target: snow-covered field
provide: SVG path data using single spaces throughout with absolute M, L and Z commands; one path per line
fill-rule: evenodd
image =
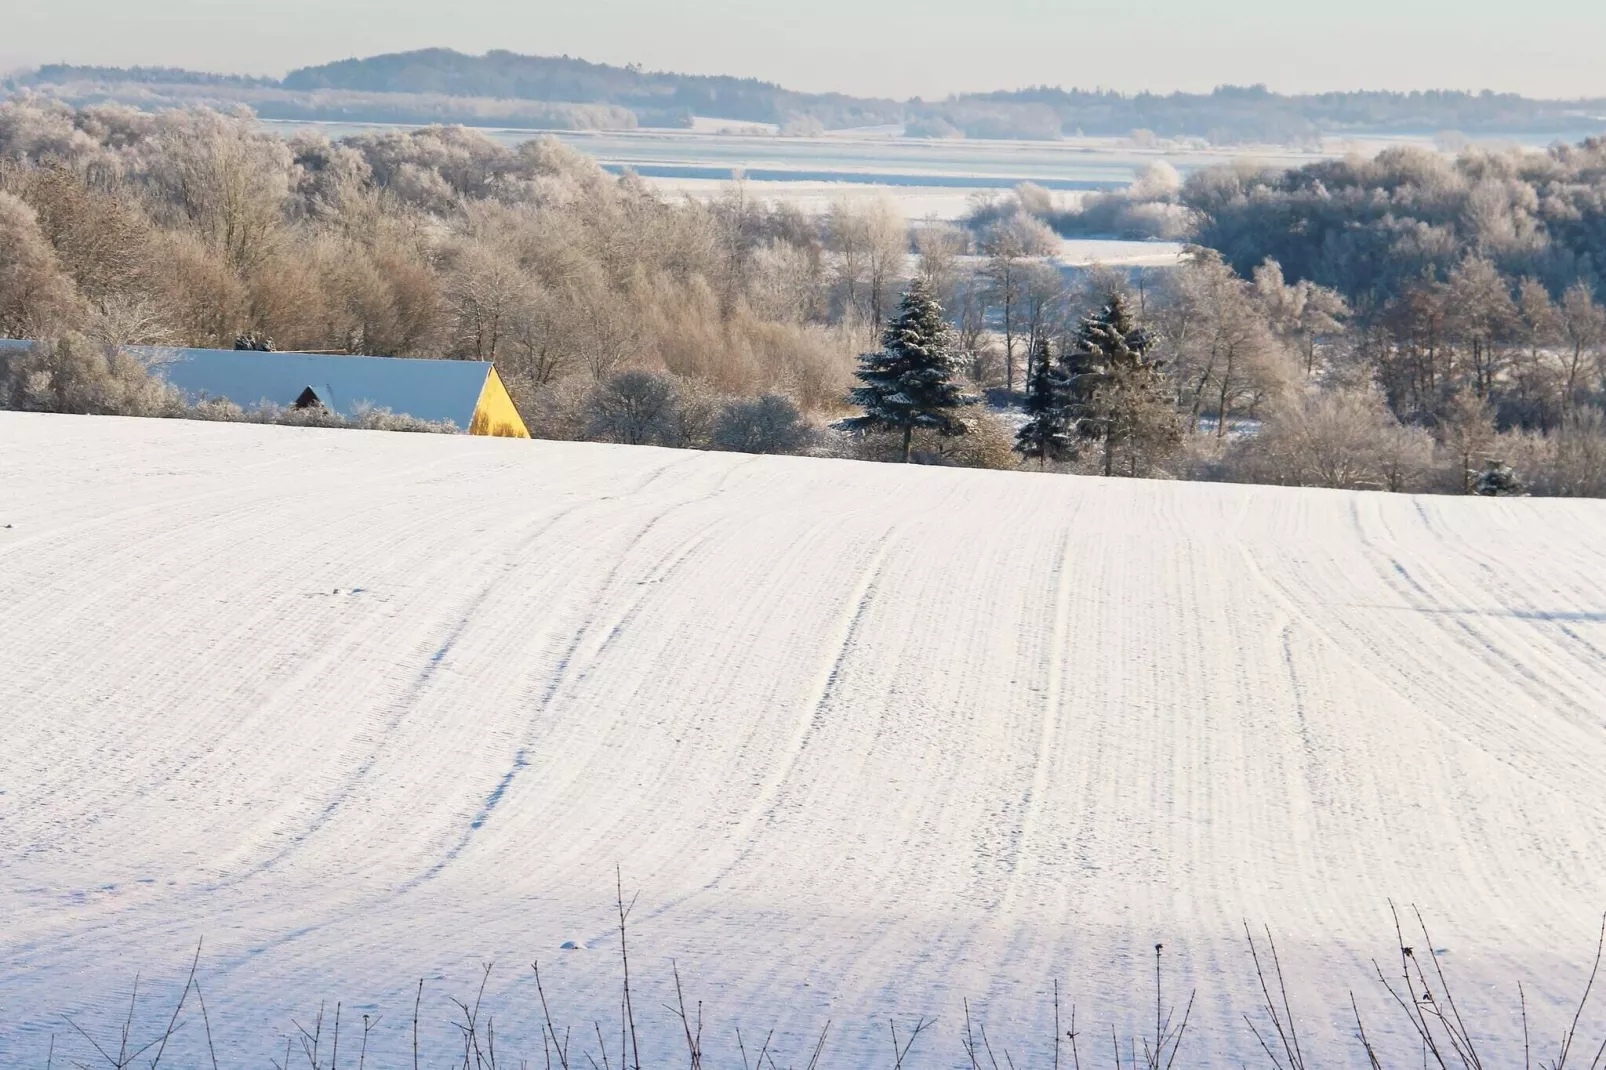
M 891 1066 L 885 1017 L 938 1016 L 913 1064 L 958 1066 L 964 999 L 1016 1064 L 1047 1065 L 1053 978 L 1088 1039 L 1144 1026 L 1155 942 L 1165 943 L 1167 1000 L 1200 990 L 1181 1064 L 1232 1065 L 1255 1058 L 1240 1011 L 1254 1011 L 1241 922 L 1273 927 L 1320 1065 L 1361 1061 L 1344 1019 L 1352 986 L 1385 1044 L 1396 1044 L 1367 963 L 1392 951 L 1386 898 L 1423 905 L 1468 1009 L 1516 1007 L 1516 981 L 1527 983 L 1537 1042 L 1554 1037 L 1583 978 L 1606 897 L 1606 502 L 1435 498 L 992 473 L 575 444 L 0 413 L 0 1065 L 92 1057 L 61 1015 L 109 1037 L 137 971 L 146 1026 L 204 936 L 201 981 L 223 1064 L 261 1066 L 322 1000 L 343 1000 L 342 1065 L 354 1065 L 356 1017 L 379 1014 L 367 1064 L 407 1066 L 418 978 L 427 1066 L 450 1058 L 449 996 L 471 997 L 482 962 L 496 962 L 487 991 L 504 1063 L 542 1059 L 529 963 L 538 958 L 558 1020 L 617 1039 L 617 957 L 609 936 L 616 863 L 638 899 L 631 966 L 651 1053 L 679 1035 L 665 1009 L 671 958 L 705 1013 L 709 1066 L 738 1066 L 733 1026 L 752 1048 L 775 1025 L 780 1065 L 803 1067 L 809 1036 L 833 1021 L 822 1066 Z M 192 1005 L 176 1065 L 207 1065 Z M 1504 1009 L 1473 1028 L 1518 1038 Z

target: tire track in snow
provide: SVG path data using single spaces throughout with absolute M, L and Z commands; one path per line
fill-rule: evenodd
M 1296 623 L 1304 625 L 1309 634 L 1324 638 L 1323 649 L 1343 663 L 1350 673 L 1371 679 L 1386 692 L 1398 692 L 1402 686 L 1419 693 L 1440 696 L 1441 683 L 1426 666 L 1402 657 L 1398 648 L 1390 644 L 1388 636 L 1370 628 L 1349 623 L 1337 615 L 1318 619 L 1303 607 L 1296 593 L 1264 572 L 1248 544 L 1239 549 L 1252 577 Z M 1356 544 L 1384 589 L 1400 594 L 1406 609 L 1431 615 L 1432 607 L 1424 608 L 1421 600 L 1433 598 L 1422 585 L 1411 578 L 1418 595 L 1399 592 L 1400 562 L 1375 543 L 1359 513 L 1364 496 L 1351 496 L 1346 510 L 1356 536 Z M 1464 724 L 1438 714 L 1443 702 L 1421 704 L 1420 709 L 1445 736 L 1472 750 L 1485 751 L 1484 745 L 1469 735 Z M 1553 778 L 1514 762 L 1504 751 L 1491 750 L 1488 755 L 1513 772 L 1538 785 L 1549 785 Z M 1418 517 L 1422 516 L 1422 502 L 1413 501 Z M 1438 524 L 1423 523 L 1436 535 Z M 1464 640 L 1456 642 L 1460 648 L 1472 649 Z
M 519 773 L 530 765 L 528 741 L 515 754 L 510 767 L 498 779 L 453 845 L 431 866 L 390 889 L 379 902 L 393 902 L 438 877 L 466 849 L 506 796 Z M 377 908 L 375 902 L 357 902 L 213 964 L 224 976 L 264 953 L 279 949 Z M 723 492 L 731 476 L 758 458 L 753 458 L 726 471 L 711 493 L 675 503 L 655 515 L 635 534 L 610 569 L 600 588 L 605 591 L 614 585 L 630 554 L 662 520 L 677 510 L 709 500 Z M 597 618 L 595 608 L 575 633 L 543 695 L 537 713 L 545 713 L 560 692 L 569 668 Z M 667 551 L 651 569 L 665 579 L 707 541 L 706 528 Z M 503 574 L 487 584 L 453 632 L 452 643 L 456 642 L 509 569 L 504 569 Z M 623 495 L 604 497 L 596 501 L 609 501 L 634 495 L 648 488 L 672 468 L 689 463 L 682 460 L 659 466 Z M 439 650 L 422 673 L 432 675 L 446 656 Z M 525 545 L 536 542 L 562 517 L 555 517 L 545 530 L 533 534 Z M 595 502 L 573 505 L 561 515 L 568 515 Z M 673 557 L 670 567 L 659 573 L 661 565 Z M 600 597 L 592 606 L 606 604 Z M 643 592 L 637 602 L 645 601 L 647 594 Z
M 774 821 L 786 784 L 792 779 L 813 736 L 824 726 L 826 713 L 839 685 L 846 660 L 854 650 L 860 630 L 881 579 L 889 547 L 900 531 L 896 523 L 881 534 L 843 606 L 816 679 L 801 707 L 797 726 L 784 751 L 783 764 L 777 774 L 769 778 L 736 826 L 727 835 L 729 841 L 740 845 L 735 857 L 719 867 L 713 877 L 694 890 L 668 900 L 646 913 L 645 921 L 660 917 L 695 897 L 710 892 L 749 857 L 756 846 L 753 834 L 760 826 Z
M 1055 747 L 1059 738 L 1065 655 L 1067 654 L 1071 595 L 1070 540 L 1077 513 L 1073 511 L 1066 521 L 1056 557 L 1053 620 L 1046 660 L 1047 678 L 1041 707 L 1032 781 L 1021 798 L 1021 820 L 1012 848 L 1007 882 L 997 908 L 1000 914 L 1011 915 L 1021 887 L 1028 878 L 1027 870 L 1034 868 L 1035 856 L 1033 852 L 1039 815 L 1049 788 L 1050 773 L 1055 761 Z
M 827 714 L 837 694 L 849 658 L 858 647 L 860 633 L 881 584 L 890 552 L 908 527 L 917 527 L 920 521 L 947 508 L 957 490 L 952 491 L 917 514 L 892 523 L 881 533 L 843 604 L 812 687 L 801 705 L 797 728 L 784 748 L 781 768 L 766 781 L 738 823 L 723 835 L 726 842 L 738 845 L 735 855 L 717 867 L 713 876 L 696 888 L 663 902 L 644 914 L 644 921 L 657 919 L 695 898 L 715 890 L 757 850 L 756 832 L 775 822 L 787 785 L 793 780 L 813 738 L 827 726 Z
M 141 590 L 149 608 L 140 621 L 141 631 L 167 634 L 179 629 L 188 609 L 181 598 L 167 598 L 168 590 L 182 591 L 189 572 L 211 568 L 242 551 L 235 533 L 242 518 L 256 518 L 264 508 L 263 494 L 281 490 L 268 481 L 267 487 L 251 485 L 245 502 L 231 483 L 229 492 L 196 493 L 173 500 L 210 503 L 213 511 L 188 541 L 182 563 L 176 563 L 166 542 L 131 534 L 132 548 L 107 550 L 103 534 L 94 532 L 74 540 L 75 557 L 94 564 L 77 572 L 85 598 L 56 598 L 47 618 L 60 618 L 59 631 L 82 619 L 86 608 L 105 603 L 111 590 Z M 192 771 L 191 763 L 203 761 L 226 743 L 227 731 L 190 723 L 184 735 L 169 738 L 170 748 L 140 768 L 127 770 L 120 778 L 119 791 L 95 799 L 96 811 L 83 813 L 72 825 L 62 824 L 49 838 L 27 848 L 27 854 L 46 851 L 67 833 L 80 834 L 117 818 L 185 779 Z M 275 689 L 289 688 L 335 670 L 342 652 L 334 647 L 314 648 L 297 669 L 274 684 Z M 249 630 L 235 628 L 213 640 L 190 669 L 200 673 L 215 660 L 228 660 L 230 650 L 252 646 Z M 288 589 L 303 580 L 299 567 L 286 564 L 265 575 L 262 582 L 266 589 Z M 36 782 L 42 790 L 55 792 L 82 779 L 82 771 L 65 767 L 57 783 L 41 778 Z M 365 498 L 347 508 L 361 508 L 354 516 L 380 515 L 380 507 Z M 141 676 L 129 675 L 120 684 L 131 693 L 141 690 Z M 112 752 L 124 750 L 123 741 L 109 739 L 101 745 Z M 43 612 L 22 607 L 19 620 Z M 186 523 L 201 509 L 181 511 Z M 220 879 L 215 869 L 205 875 L 208 882 Z M 322 488 L 315 475 L 305 479 Z M 299 492 L 306 492 L 302 482 L 296 483 Z M 283 501 L 282 490 L 272 501 Z
M 237 874 L 223 880 L 199 886 L 199 891 L 210 892 L 233 886 L 272 869 L 301 848 L 307 840 L 327 826 L 368 778 L 393 743 L 401 726 L 433 683 L 441 667 L 497 588 L 528 562 L 523 555 L 554 527 L 582 506 L 574 505 L 548 517 L 535 531 L 521 540 L 498 571 L 472 596 L 437 648 L 392 705 L 391 714 L 375 735 L 373 745 L 354 768 L 342 780 L 330 799 L 307 826 L 271 855 Z
M 757 824 L 772 822 L 778 810 L 778 800 L 787 782 L 791 779 L 811 740 L 825 726 L 826 714 L 838 691 L 846 661 L 856 648 L 865 617 L 875 598 L 885 565 L 888 549 L 898 534 L 897 528 L 891 528 L 880 538 L 848 598 L 828 646 L 831 653 L 822 663 L 822 669 L 809 693 L 812 697 L 803 705 L 808 715 L 799 719 L 797 729 L 786 748 L 784 764 L 778 775 L 769 780 L 732 834 L 735 839 L 748 840 Z
M 1352 502 L 1351 508 L 1363 547 L 1378 560 L 1387 563 L 1388 570 L 1382 573 L 1383 582 L 1395 590 L 1411 609 L 1430 617 L 1441 631 L 1448 632 L 1461 646 L 1503 666 L 1523 681 L 1529 693 L 1548 692 L 1556 702 L 1572 710 L 1577 716 L 1576 724 L 1590 725 L 1595 712 L 1580 704 L 1573 696 L 1550 679 L 1539 675 L 1486 636 L 1463 615 L 1444 612 L 1445 605 L 1390 552 L 1376 545 L 1360 523 L 1357 506 Z M 1421 504 L 1417 503 L 1420 515 Z
M 203 534 L 190 540 L 184 570 L 206 567 L 213 559 L 233 552 L 239 519 L 257 516 L 264 507 L 260 487 L 252 483 L 243 491 L 232 477 L 226 489 L 198 489 L 186 494 L 162 496 L 161 507 L 139 506 L 109 514 L 115 518 L 170 514 L 176 510 L 186 516 L 204 512 L 201 506 L 212 506 Z M 49 615 L 69 618 L 104 600 L 106 589 L 119 585 L 141 589 L 161 589 L 160 584 L 176 582 L 172 561 L 160 555 L 137 556 L 131 566 L 123 555 L 102 552 L 84 555 L 97 563 L 88 583 L 79 569 L 80 596 L 65 603 L 56 596 Z M 159 762 L 124 780 L 128 793 L 98 812 L 85 815 L 72 831 L 91 829 L 162 790 L 186 773 L 187 765 Z M 263 864 L 252 865 L 245 875 L 273 866 L 327 821 L 316 816 L 314 826 L 295 836 Z M 657 481 L 671 469 L 696 461 L 691 459 L 667 461 L 646 472 L 625 494 L 635 493 Z M 243 473 L 306 461 L 319 450 L 289 458 L 266 453 L 262 462 L 239 467 Z M 425 678 L 410 687 L 403 700 L 416 703 L 443 657 L 439 649 L 422 671 Z M 92 536 L 105 526 L 100 515 L 67 528 L 50 530 L 51 539 L 59 543 L 62 530 Z M 308 664 L 303 674 L 328 672 L 333 652 L 325 651 Z M 415 477 L 438 466 L 433 463 L 414 463 L 399 470 L 402 477 Z M 162 614 L 154 618 L 166 630 L 172 612 L 165 600 L 156 599 Z M 338 808 L 352 785 L 340 779 L 331 808 Z M 237 875 L 213 878 L 207 886 L 223 887 L 241 878 Z M 180 471 L 176 476 L 191 482 L 211 473 Z M 372 769 L 373 760 L 359 760 L 359 782 Z M 455 645 L 463 630 L 460 625 L 446 638 L 445 649 Z M 404 715 L 392 718 L 380 736 L 387 735 L 404 721 Z M 19 605 L 20 615 L 43 615 L 42 610 Z M 368 502 L 364 510 L 378 514 L 380 507 Z M 389 746 L 382 738 L 374 744 L 377 752 Z M 597 504 L 593 501 L 580 503 L 564 512 Z M 321 486 L 317 470 L 309 477 Z M 146 618 L 145 627 L 153 627 L 152 618 Z M 478 604 L 491 592 L 482 591 Z M 556 523 L 565 514 L 550 518 Z
M 432 866 L 395 889 L 400 896 L 434 879 L 462 854 L 492 817 L 521 771 L 528 768 L 538 729 L 565 688 L 580 684 L 603 652 L 607 650 L 652 596 L 651 588 L 670 577 L 712 538 L 711 529 L 722 521 L 718 517 L 687 538 L 676 543 L 649 567 L 646 579 L 637 583 L 638 592 L 623 612 L 599 629 L 600 609 L 607 606 L 607 600 L 599 594 L 593 608 L 575 632 L 529 720 L 510 767 L 502 774 L 457 839 Z M 726 470 L 714 488 L 705 494 L 672 504 L 649 520 L 619 555 L 600 586 L 601 593 L 616 588 L 630 556 L 666 518 L 680 510 L 705 503 L 724 493 L 732 476 L 756 461 L 756 456 Z M 605 637 L 593 652 L 581 659 L 580 652 L 592 635 L 606 631 Z M 664 466 L 633 491 L 638 493 L 656 480 L 668 466 Z M 578 673 L 570 675 L 578 663 Z
M 1338 793 L 1332 784 L 1333 778 L 1323 761 L 1321 751 L 1312 738 L 1306 688 L 1295 660 L 1295 637 L 1302 629 L 1314 635 L 1322 635 L 1323 631 L 1303 608 L 1298 600 L 1278 582 L 1271 579 L 1261 567 L 1249 545 L 1240 540 L 1237 549 L 1246 571 L 1258 587 L 1276 606 L 1281 620 L 1278 635 L 1282 664 L 1288 680 L 1295 732 L 1299 737 L 1306 781 L 1310 787 L 1313 804 L 1319 807 L 1330 804 Z M 1334 651 L 1347 658 L 1342 651 Z
M 549 516 L 510 551 L 500 570 L 487 580 L 470 600 L 441 643 L 393 705 L 392 715 L 377 733 L 374 745 L 351 773 L 344 778 L 331 799 L 304 830 L 294 836 L 276 852 L 237 875 L 199 887 L 202 892 L 230 887 L 275 868 L 331 823 L 390 749 L 401 726 L 433 683 L 439 671 L 492 595 L 518 570 L 532 563 L 527 554 L 557 525 L 580 510 L 620 497 L 629 497 L 647 490 L 670 470 L 693 462 L 679 459 L 654 468 L 623 494 L 577 503 Z M 525 764 L 522 751 L 513 767 L 491 793 L 489 807 L 482 808 L 486 816 L 503 795 L 515 772 Z M 662 515 L 658 516 L 638 535 L 637 542 Z M 480 816 L 470 830 L 477 830 L 484 822 Z
M 1454 546 L 1475 559 L 1484 582 L 1497 593 L 1496 603 L 1512 608 L 1527 599 L 1508 579 L 1509 573 L 1495 566 L 1504 563 L 1501 557 L 1459 540 Z M 1581 618 L 1572 614 L 1534 611 L 1524 617 L 1521 611 L 1511 610 L 1513 616 L 1549 624 L 1569 640 L 1585 648 L 1596 659 L 1606 663 L 1606 652 L 1569 625 L 1571 620 L 1606 620 L 1606 614 L 1586 614 Z M 1414 502 L 1417 514 L 1424 528 L 1434 535 L 1441 545 L 1450 545 L 1452 535 L 1428 513 L 1419 497 Z M 1606 568 L 1606 555 L 1596 553 L 1591 565 L 1596 569 Z M 1547 544 L 1541 552 L 1554 553 L 1555 547 L 1547 538 Z M 1543 535 L 1553 534 L 1548 529 L 1541 529 Z M 1580 569 L 1587 574 L 1590 569 Z
M 634 619 L 651 594 L 643 590 L 622 617 L 612 624 L 597 628 L 597 617 L 589 617 L 574 634 L 537 706 L 533 720 L 539 720 L 550 711 L 566 689 L 583 681 L 598 656 L 611 645 L 621 629 Z M 467 849 L 475 837 L 490 820 L 519 774 L 531 765 L 532 733 L 527 733 L 513 757 L 512 762 L 486 796 L 463 830 L 441 857 L 427 869 L 397 887 L 396 895 L 405 894 L 438 876 Z M 701 533 L 676 546 L 678 554 L 660 576 L 665 579 L 692 557 L 711 536 Z M 583 659 L 579 657 L 580 650 L 593 633 L 606 630 L 608 634 L 593 654 Z M 571 677 L 571 671 L 578 665 L 584 665 Z

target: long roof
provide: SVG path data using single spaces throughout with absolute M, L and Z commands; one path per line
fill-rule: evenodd
M 130 346 L 124 348 L 142 359 L 193 402 L 210 398 L 225 398 L 248 409 L 267 404 L 290 408 L 309 386 L 328 409 L 353 418 L 364 407 L 380 408 L 430 421 L 451 420 L 459 429 L 467 431 L 492 366 L 490 362 L 253 351 Z M 3 340 L 0 349 L 27 347 L 31 342 Z

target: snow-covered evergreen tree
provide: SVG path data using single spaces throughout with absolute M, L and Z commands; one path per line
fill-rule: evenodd
M 1064 355 L 1062 372 L 1068 382 L 1068 424 L 1078 436 L 1102 442 L 1105 475 L 1113 474 L 1117 453 L 1124 451 L 1129 474 L 1136 475 L 1149 458 L 1175 447 L 1181 438 L 1175 403 L 1157 360 L 1150 356 L 1156 339 L 1136 321 L 1122 295 L 1113 293 L 1100 311 L 1083 319 L 1074 344 Z
M 1047 337 L 1039 339 L 1032 355 L 1026 383 L 1024 410 L 1028 418 L 1017 434 L 1014 449 L 1026 459 L 1036 459 L 1042 468 L 1049 462 L 1069 459 L 1075 452 L 1075 439 L 1068 410 L 1070 380 L 1052 358 Z
M 863 409 L 865 414 L 838 422 L 837 428 L 854 433 L 881 431 L 902 434 L 902 460 L 908 462 L 914 430 L 930 430 L 948 438 L 967 434 L 971 424 L 959 416 L 959 410 L 981 400 L 964 392 L 957 381 L 957 363 L 950 329 L 941 306 L 927 280 L 917 276 L 902 299 L 898 312 L 883 334 L 881 351 L 863 355 L 856 377 L 863 385 L 851 390 L 849 400 Z
M 1474 485 L 1475 494 L 1483 496 L 1525 496 L 1527 491 L 1513 469 L 1502 460 L 1488 459 L 1482 472 L 1477 473 Z

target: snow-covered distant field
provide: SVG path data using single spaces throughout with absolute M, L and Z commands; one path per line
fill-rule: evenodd
M 704 1013 L 709 1066 L 738 1066 L 733 1026 L 753 1049 L 774 1026 L 782 1066 L 805 1066 L 810 1037 L 832 1020 L 822 1066 L 890 1066 L 885 1016 L 937 1015 L 912 1064 L 958 1066 L 965 997 L 995 1047 L 1046 1066 L 1053 978 L 1077 1008 L 1085 1060 L 1152 1014 L 1152 945 L 1165 943 L 1167 1002 L 1199 987 L 1181 1066 L 1256 1060 L 1240 1011 L 1254 1011 L 1241 922 L 1273 927 L 1319 1065 L 1362 1062 L 1346 1021 L 1350 987 L 1397 1062 L 1421 1057 L 1385 1017 L 1368 961 L 1392 953 L 1386 899 L 1422 904 L 1477 1032 L 1515 1037 L 1516 981 L 1526 982 L 1537 1042 L 1557 1035 L 1589 963 L 1606 877 L 1606 502 L 1438 498 L 992 473 L 595 445 L 0 413 L 0 1065 L 92 1057 L 61 1015 L 109 1037 L 138 971 L 147 1027 L 202 936 L 201 982 L 223 1065 L 263 1065 L 322 1001 L 343 1001 L 342 1065 L 354 1065 L 356 1018 L 379 1014 L 367 1065 L 407 1066 L 418 978 L 427 1066 L 451 1057 L 450 996 L 469 998 L 486 961 L 502 1064 L 542 1060 L 529 962 L 539 958 L 555 1016 L 595 1053 L 592 1020 L 617 1044 L 617 959 L 609 934 L 616 863 L 638 899 L 631 966 L 653 1066 L 679 1031 L 665 1010 L 672 959 Z M 169 1063 L 208 1066 L 194 1006 Z

